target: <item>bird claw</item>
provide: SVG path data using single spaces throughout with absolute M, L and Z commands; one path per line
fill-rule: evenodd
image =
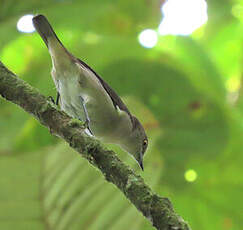
M 47 99 L 53 103 L 54 105 L 55 103 L 55 101 L 53 97 L 52 96 L 48 96 Z
M 88 119 L 87 119 L 84 124 L 84 128 L 87 128 L 92 135 L 94 136 L 93 132 L 91 130 L 89 124 L 90 123 Z

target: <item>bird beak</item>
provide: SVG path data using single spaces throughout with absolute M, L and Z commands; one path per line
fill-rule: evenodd
M 140 153 L 140 158 L 139 163 L 140 167 L 142 170 L 143 171 L 144 171 L 143 162 L 143 155 L 144 154 Z
M 143 171 L 144 171 L 143 162 L 141 160 L 139 163 L 140 167 L 142 170 Z

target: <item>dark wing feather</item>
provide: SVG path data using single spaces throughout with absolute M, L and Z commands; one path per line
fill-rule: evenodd
M 91 71 L 97 78 L 107 93 L 110 97 L 112 101 L 115 108 L 116 110 L 118 106 L 119 108 L 119 109 L 126 112 L 129 116 L 133 125 L 134 125 L 134 121 L 133 117 L 128 109 L 121 99 L 116 93 L 101 77 L 90 67 L 85 63 L 79 59 L 77 59 L 79 64 L 80 64 Z

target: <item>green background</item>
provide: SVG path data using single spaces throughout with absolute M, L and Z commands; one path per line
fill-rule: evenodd
M 148 28 L 157 29 L 162 17 L 160 7 L 164 1 L 154 0 L 84 0 L 80 1 L 62 0 L 25 0 L 21 1 L 7 0 L 0 0 L 0 60 L 21 78 L 40 90 L 42 94 L 55 96 L 56 92 L 50 75 L 51 61 L 47 50 L 37 33 L 24 34 L 17 31 L 16 24 L 21 16 L 28 13 L 41 13 L 47 16 L 62 41 L 71 52 L 94 68 L 123 98 L 129 108 L 144 124 L 149 138 L 149 146 L 145 159 L 145 172 L 141 172 L 135 162 L 117 146 L 109 145 L 126 162 L 145 178 L 146 182 L 159 194 L 170 198 L 176 211 L 196 230 L 243 230 L 243 153 L 243 91 L 241 87 L 243 72 L 243 0 L 208 0 L 208 23 L 190 36 L 159 36 L 158 44 L 152 49 L 142 48 L 137 39 L 141 31 Z M 54 137 L 32 117 L 16 106 L 0 98 L 0 230 L 71 230 L 82 229 L 97 230 L 152 229 L 150 224 L 113 185 L 107 183 L 101 174 L 58 138 Z M 194 169 L 198 176 L 194 182 L 185 181 L 185 172 L 190 169 Z

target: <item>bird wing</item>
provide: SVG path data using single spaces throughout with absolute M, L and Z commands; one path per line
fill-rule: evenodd
M 117 107 L 121 110 L 126 112 L 129 116 L 133 125 L 134 125 L 134 121 L 133 117 L 128 109 L 121 99 L 116 93 L 101 77 L 89 66 L 85 63 L 79 59 L 77 59 L 79 64 L 88 69 L 94 74 L 101 84 L 111 99 L 116 110 L 117 110 Z

